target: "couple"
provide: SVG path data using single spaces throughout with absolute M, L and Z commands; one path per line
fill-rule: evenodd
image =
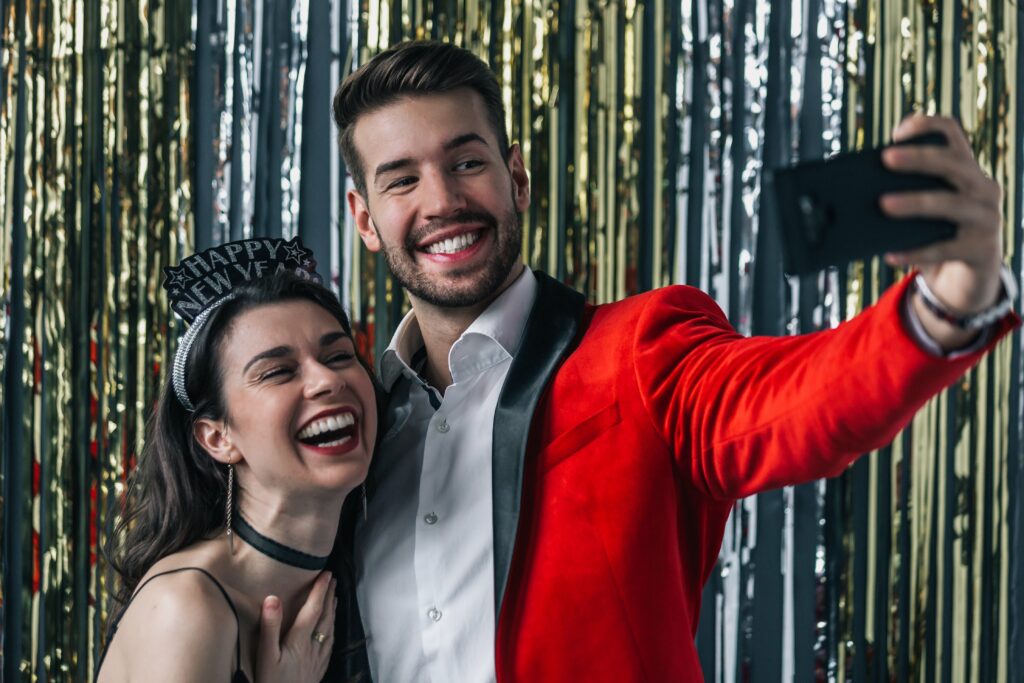
M 418 41 L 386 50 L 344 81 L 333 101 L 342 152 L 355 182 L 348 204 L 367 249 L 382 253 L 413 304 L 379 363 L 379 389 L 355 352 L 348 322 L 333 295 L 303 275 L 313 262 L 297 242 L 250 240 L 195 255 L 169 274 L 167 286 L 177 312 L 191 322 L 159 405 L 131 501 L 130 526 L 120 555 L 122 611 L 99 671 L 99 681 L 145 680 L 351 680 L 368 673 L 375 681 L 702 680 L 694 643 L 702 587 L 714 565 L 733 500 L 766 489 L 838 474 L 859 454 L 889 442 L 927 399 L 954 381 L 1020 321 L 1009 309 L 1016 292 L 1002 259 L 999 186 L 982 174 L 958 125 L 950 119 L 910 117 L 894 132 L 896 140 L 939 130 L 949 146 L 891 148 L 884 162 L 895 170 L 927 172 L 947 179 L 950 191 L 885 196 L 881 208 L 892 216 L 934 216 L 958 224 L 956 239 L 909 253 L 887 255 L 888 263 L 920 269 L 892 287 L 877 304 L 835 330 L 780 339 L 740 337 L 709 298 L 691 287 L 669 287 L 601 307 L 521 262 L 519 216 L 530 203 L 529 183 L 519 147 L 508 143 L 500 91 L 488 67 L 464 49 Z M 252 281 L 231 274 L 258 271 L 272 274 Z

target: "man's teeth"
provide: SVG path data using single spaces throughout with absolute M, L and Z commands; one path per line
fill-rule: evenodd
M 343 429 L 354 424 L 355 420 L 354 415 L 349 412 L 345 412 L 319 419 L 308 425 L 299 432 L 297 436 L 300 439 L 305 439 L 313 437 L 321 433 Z
M 430 254 L 452 254 L 465 249 L 477 241 L 480 235 L 479 231 L 461 234 L 457 236 L 437 242 L 426 247 L 425 251 Z

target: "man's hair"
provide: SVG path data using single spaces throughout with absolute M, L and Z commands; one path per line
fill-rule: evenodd
M 403 97 L 446 93 L 461 88 L 469 88 L 480 95 L 485 105 L 489 121 L 496 136 L 502 157 L 507 159 L 509 143 L 505 125 L 505 114 L 499 85 L 488 65 L 469 51 L 453 45 L 434 41 L 411 41 L 396 45 L 379 54 L 346 78 L 338 88 L 333 98 L 333 118 L 338 127 L 341 151 L 356 188 L 361 194 L 366 195 L 365 172 L 353 139 L 358 117 L 393 103 Z

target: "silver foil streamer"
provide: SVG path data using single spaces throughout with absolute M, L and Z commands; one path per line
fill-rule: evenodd
M 758 236 L 765 106 L 768 74 L 768 24 L 773 3 L 758 1 L 745 17 L 735 16 L 736 4 L 727 0 L 716 17 L 716 4 L 682 2 L 681 61 L 677 105 L 682 113 L 678 211 L 681 236 L 686 234 L 686 203 L 699 200 L 705 209 L 699 275 L 685 273 L 686 239 L 680 239 L 678 274 L 708 291 L 730 316 L 740 333 L 751 332 L 754 255 Z M 806 78 L 819 78 L 818 74 L 804 74 L 811 34 L 822 51 L 809 62 L 820 64 L 823 120 L 822 143 L 827 156 L 842 150 L 843 63 L 845 2 L 827 0 L 810 16 L 806 0 L 789 2 L 789 43 L 784 61 L 789 67 L 790 161 L 799 159 L 800 119 Z M 757 543 L 757 497 L 738 502 L 729 522 L 720 555 L 721 591 L 715 598 L 716 647 L 715 680 L 729 681 L 741 679 L 752 663 L 745 659 L 753 641 L 751 607 L 756 599 L 753 567 L 748 564 Z M 787 681 L 794 676 L 794 596 L 799 587 L 793 586 L 794 490 L 788 487 L 783 493 L 782 563 L 782 677 Z M 813 321 L 816 329 L 839 324 L 838 276 L 832 272 L 819 275 L 816 290 L 824 296 L 814 303 Z M 690 145 L 703 145 L 705 169 L 703 188 L 690 188 Z M 789 281 L 789 333 L 799 332 L 799 279 Z M 824 526 L 818 525 L 815 574 L 820 582 L 825 580 Z M 707 46 L 707 73 L 694 76 L 692 69 L 694 50 Z M 819 614 L 816 657 L 825 657 L 827 618 Z M 704 116 L 705 141 L 692 139 L 691 117 Z M 704 86 L 705 111 L 696 111 L 692 108 L 694 83 Z M 816 489 L 817 515 L 823 515 L 825 486 L 821 482 Z M 742 60 L 742 82 L 733 81 L 737 60 Z M 731 46 L 742 36 L 743 53 L 731 54 Z M 697 26 L 697 36 L 691 35 L 690 26 Z
M 235 76 L 239 83 L 238 142 L 240 147 L 241 201 L 236 210 L 241 230 L 241 237 L 247 239 L 253 236 L 252 218 L 255 206 L 254 183 L 256 165 L 259 161 L 257 151 L 252 144 L 260 123 L 253 100 L 258 96 L 257 84 L 261 82 L 259 78 L 261 52 L 255 49 L 256 37 L 262 34 L 263 16 L 263 4 L 250 0 L 243 0 L 238 4 L 239 12 L 231 33 L 239 32 L 236 56 Z M 227 0 L 229 5 L 235 5 L 234 0 Z
M 709 15 L 706 128 L 709 132 L 708 171 L 705 175 L 704 206 L 715 209 L 715 215 L 704 216 L 708 238 L 703 244 L 701 284 L 730 315 L 739 332 L 749 335 L 751 331 L 754 254 L 758 230 L 766 90 L 768 71 L 768 22 L 771 7 L 769 2 L 758 2 L 744 14 L 736 14 L 737 5 L 729 0 L 721 5 L 722 16 Z M 733 680 L 749 667 L 746 658 L 752 638 L 752 609 L 755 586 L 750 560 L 757 540 L 757 501 L 756 496 L 736 503 L 720 553 L 722 595 L 715 598 L 718 609 L 716 680 Z M 733 53 L 737 37 L 743 51 Z M 738 72 L 743 80 L 733 78 Z
M 344 225 L 346 213 L 340 154 L 331 154 L 329 167 L 330 179 L 329 185 L 330 219 L 329 233 L 330 237 L 330 253 L 324 257 L 330 258 L 328 262 L 320 264 L 321 268 L 326 268 L 331 286 L 339 296 L 346 311 L 351 311 L 351 301 L 348 288 L 341 286 L 341 273 L 350 271 L 351 255 L 351 243 L 344 238 Z M 331 25 L 330 45 L 331 47 L 330 84 L 340 84 L 350 58 L 344 51 L 347 44 L 347 36 L 350 32 L 348 22 L 343 20 L 343 12 L 342 3 L 338 0 L 331 0 L 329 13 Z M 331 142 L 336 150 L 336 134 L 332 125 L 331 134 Z
M 275 3 L 256 0 L 222 0 L 216 7 L 216 23 L 210 39 L 218 54 L 214 71 L 215 166 L 213 176 L 213 243 L 273 232 L 272 224 L 277 222 L 265 212 L 260 214 L 269 225 L 254 226 L 258 205 L 267 201 L 266 193 L 257 192 L 257 182 L 264 189 L 276 184 L 280 192 L 280 232 L 287 240 L 297 235 L 299 224 L 299 197 L 302 161 L 304 89 L 308 50 L 309 0 L 292 0 L 284 12 Z M 263 170 L 268 147 L 255 141 L 276 139 L 277 132 L 280 136 L 280 168 Z M 276 117 L 260 114 L 274 111 L 273 103 L 264 98 L 276 98 Z M 238 194 L 234 194 L 232 175 L 237 174 Z M 278 27 L 276 19 L 280 19 L 287 25 Z
M 688 215 L 687 208 L 693 188 L 690 187 L 690 151 L 693 145 L 692 136 L 693 97 L 694 81 L 694 61 L 695 41 L 698 45 L 704 39 L 701 35 L 695 40 L 694 31 L 693 4 L 692 0 L 682 0 L 680 4 L 680 38 L 678 67 L 675 75 L 676 83 L 676 109 L 679 113 L 679 145 L 678 152 L 680 164 L 676 185 L 676 216 L 680 236 L 687 236 L 688 224 Z M 686 271 L 688 241 L 684 238 L 676 241 L 675 282 L 687 282 L 690 275 Z
M 214 74 L 213 117 L 217 127 L 214 135 L 215 165 L 213 176 L 213 231 L 212 238 L 215 243 L 230 241 L 229 209 L 231 202 L 231 157 L 235 80 L 235 40 L 237 12 L 235 0 L 226 0 L 217 6 L 216 21 L 217 30 L 211 33 L 210 41 L 213 49 L 219 56 L 214 63 Z
M 359 256 L 360 242 L 353 217 L 345 202 L 340 208 L 341 216 L 339 217 L 341 253 L 341 263 L 339 288 L 343 305 L 346 311 L 352 312 L 356 302 L 361 300 L 361 273 Z M 346 45 L 339 68 L 339 78 L 336 82 L 340 84 L 345 75 L 358 68 L 361 63 L 362 46 L 360 42 L 360 3 L 350 2 L 346 5 L 348 12 L 345 25 L 347 33 L 344 39 L 339 35 L 338 54 L 342 54 L 341 43 Z M 351 175 L 346 168 L 345 176 L 340 185 L 343 199 L 354 186 Z M 342 11 L 339 0 L 339 6 L 336 11 L 339 16 Z M 339 184 L 332 182 L 332 187 L 339 187 Z M 339 176 L 341 172 L 339 164 L 338 170 Z
M 844 59 L 846 47 L 846 3 L 842 0 L 823 0 L 820 13 L 809 26 L 814 26 L 820 46 L 819 63 L 821 72 L 822 146 L 826 157 L 843 151 L 845 143 L 843 139 Z M 821 297 L 815 306 L 813 324 L 816 329 L 835 328 L 841 321 L 841 289 L 837 269 L 829 269 L 819 278 L 817 290 Z M 826 614 L 819 614 L 816 620 L 817 634 L 814 651 L 815 661 L 828 661 L 827 674 L 829 681 L 836 680 L 839 670 L 834 649 L 827 647 L 828 633 L 822 626 L 826 621 Z M 816 483 L 816 509 L 820 520 L 815 552 L 817 557 L 824 557 L 825 481 Z M 823 562 L 815 562 L 815 581 L 823 590 L 827 579 Z
M 308 32 L 309 0 L 295 0 L 290 11 L 290 40 L 285 63 L 281 69 L 280 90 L 281 125 L 284 131 L 280 180 L 281 184 L 281 226 L 283 238 L 290 239 L 297 235 L 299 216 L 299 193 L 301 178 L 301 155 L 303 136 L 302 122 L 306 65 L 308 56 L 307 41 Z

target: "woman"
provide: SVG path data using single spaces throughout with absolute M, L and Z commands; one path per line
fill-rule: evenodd
M 179 346 L 172 375 L 162 393 L 129 495 L 114 565 L 123 579 L 117 599 L 122 608 L 111 628 L 98 671 L 98 681 L 146 680 L 299 681 L 321 679 L 333 646 L 335 580 L 323 570 L 333 546 L 343 501 L 365 478 L 376 436 L 376 397 L 372 379 L 356 355 L 349 323 L 335 295 L 309 278 L 314 264 L 297 240 L 248 240 L 208 250 L 169 270 L 167 287 L 174 309 L 193 322 Z M 249 280 L 258 272 L 275 273 Z

